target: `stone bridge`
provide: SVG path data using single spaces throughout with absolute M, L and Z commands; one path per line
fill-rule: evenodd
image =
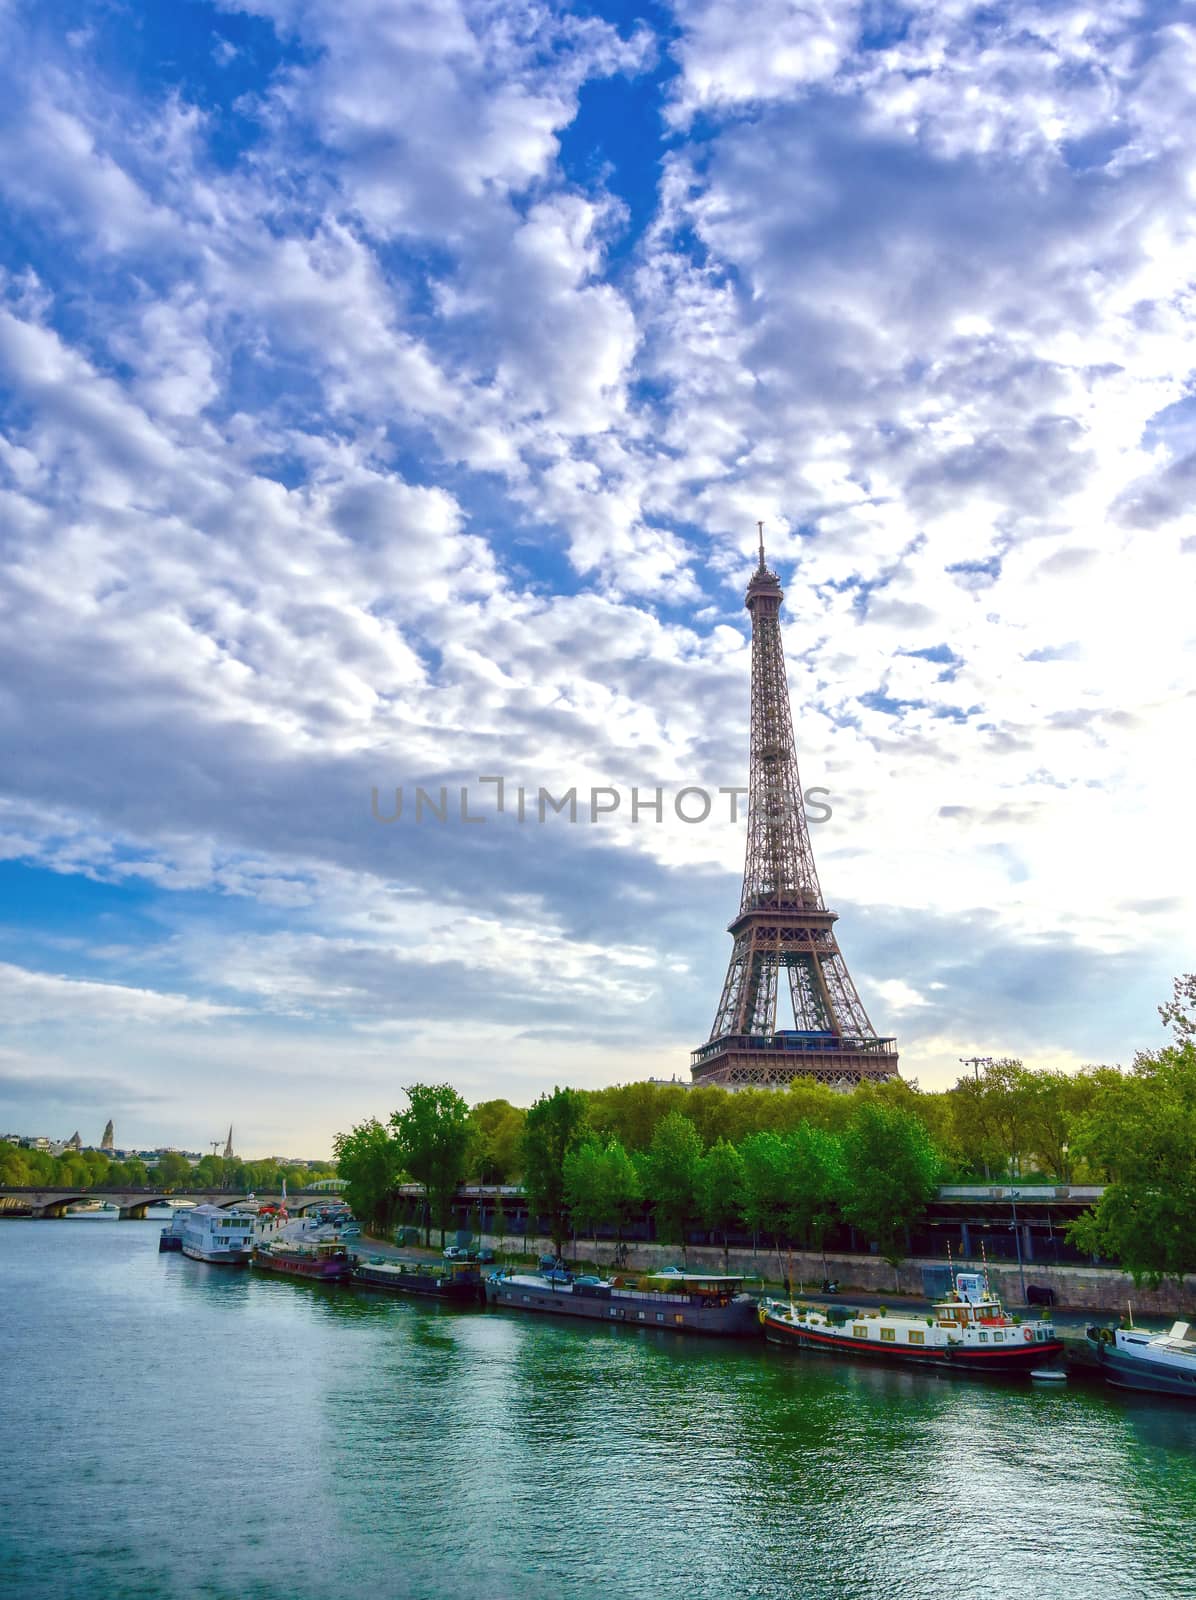
M 150 1206 L 185 1202 L 213 1204 L 226 1209 L 241 1205 L 250 1199 L 250 1194 L 216 1190 L 179 1189 L 167 1191 L 158 1187 L 124 1188 L 95 1187 L 85 1191 L 79 1190 L 0 1186 L 0 1216 L 22 1216 L 47 1219 L 64 1217 L 69 1206 L 100 1199 L 118 1208 L 119 1220 L 142 1220 Z M 299 1214 L 335 1199 L 338 1195 L 322 1190 L 297 1190 L 287 1195 L 288 1212 Z M 254 1193 L 253 1198 L 258 1205 L 281 1203 L 281 1194 Z

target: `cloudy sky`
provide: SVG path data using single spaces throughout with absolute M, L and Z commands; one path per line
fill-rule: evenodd
M 846 957 L 879 1030 L 898 1035 L 905 1074 L 941 1088 L 973 1051 L 1056 1065 L 1123 1060 L 1163 1039 L 1155 1007 L 1192 959 L 1191 760 L 1196 368 L 1196 33 L 1182 5 L 728 0 L 556 5 L 534 0 L 175 0 L 0 0 L 0 382 L 0 1124 L 62 1135 L 204 1145 L 234 1121 L 244 1152 L 326 1153 L 334 1130 L 399 1103 L 402 1083 L 447 1077 L 472 1099 L 678 1073 L 708 1033 L 729 952 L 744 839 L 725 798 L 702 824 L 675 818 L 676 791 L 745 781 L 749 661 L 743 596 L 759 517 L 786 590 L 786 644 L 803 784 L 827 788 L 834 814 L 811 832 Z M 580 791 L 579 818 L 534 815 L 538 788 Z M 664 789 L 664 818 L 628 816 L 631 787 Z M 416 784 L 450 799 L 448 820 L 413 816 Z M 590 787 L 615 788 L 620 811 L 590 822 Z

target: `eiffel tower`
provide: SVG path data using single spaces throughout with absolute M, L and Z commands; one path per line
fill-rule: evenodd
M 783 1088 L 797 1076 L 844 1088 L 897 1075 L 896 1039 L 876 1036 L 832 931 L 838 916 L 825 906 L 813 857 L 798 772 L 779 618 L 783 595 L 778 576 L 765 565 L 763 523 L 759 523 L 759 563 L 747 590 L 745 604 L 752 618 L 752 684 L 751 741 L 746 860 L 739 913 L 728 929 L 735 943 L 709 1041 L 691 1055 L 693 1082 L 735 1088 L 756 1087 Z M 790 1031 L 775 1028 L 780 973 L 786 973 L 795 1025 Z

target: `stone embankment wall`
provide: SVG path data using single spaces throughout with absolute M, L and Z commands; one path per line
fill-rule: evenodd
M 690 1246 L 683 1256 L 680 1247 L 655 1244 L 628 1244 L 625 1270 L 655 1270 L 672 1265 L 757 1276 L 773 1284 L 782 1282 L 787 1270 L 792 1270 L 793 1284 L 817 1292 L 824 1275 L 838 1281 L 842 1291 L 871 1295 L 903 1294 L 924 1299 L 922 1267 L 944 1268 L 945 1261 L 910 1259 L 895 1269 L 879 1257 L 827 1254 L 825 1270 L 821 1254 L 793 1252 L 782 1267 L 776 1252 L 731 1250 L 726 1269 L 722 1249 Z M 1196 1315 L 1196 1278 L 1186 1277 L 1181 1286 L 1170 1280 L 1156 1290 L 1135 1286 L 1131 1275 L 1111 1269 L 1068 1266 L 1048 1267 L 1035 1263 L 1025 1265 L 1025 1283 L 1054 1289 L 1056 1305 L 1061 1309 L 1119 1314 L 1131 1303 L 1136 1314 L 1162 1316 Z M 990 1283 L 1009 1307 L 1023 1303 L 1017 1265 L 989 1263 Z M 481 1242 L 503 1252 L 550 1253 L 553 1247 L 549 1238 L 525 1239 L 509 1235 L 503 1240 L 485 1235 Z M 600 1240 L 596 1256 L 592 1241 L 578 1237 L 575 1258 L 610 1269 L 614 1248 L 610 1241 Z M 980 1263 L 955 1263 L 972 1269 Z

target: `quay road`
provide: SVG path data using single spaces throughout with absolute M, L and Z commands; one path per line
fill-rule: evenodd
M 81 1190 L 4 1186 L 0 1190 L 0 1219 L 6 1215 L 50 1219 L 63 1217 L 69 1206 L 100 1199 L 117 1207 L 120 1220 L 143 1220 L 148 1207 L 181 1202 L 213 1204 L 226 1209 L 245 1203 L 251 1193 L 224 1190 L 180 1188 L 168 1191 L 156 1186 L 106 1188 L 102 1186 Z M 289 1191 L 286 1200 L 288 1211 L 296 1215 L 337 1198 L 339 1192 L 315 1188 Z M 253 1193 L 256 1204 L 281 1204 L 282 1194 Z

